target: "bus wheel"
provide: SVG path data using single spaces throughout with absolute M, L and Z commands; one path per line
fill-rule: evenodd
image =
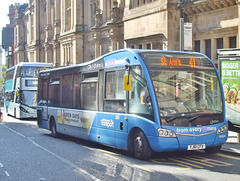
M 56 138 L 57 137 L 58 137 L 57 129 L 56 128 L 56 124 L 54 119 L 51 119 L 51 135 Z
M 140 130 L 136 130 L 134 134 L 133 141 L 133 152 L 136 158 L 141 159 L 147 159 L 151 157 L 152 151 L 150 147 L 147 139 L 144 133 Z
M 205 152 L 208 153 L 216 153 L 220 151 L 221 147 L 221 144 L 220 146 L 210 147 L 205 149 Z

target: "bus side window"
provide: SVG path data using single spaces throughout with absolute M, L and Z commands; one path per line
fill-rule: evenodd
M 68 108 L 72 108 L 73 96 L 72 97 L 73 93 L 73 85 L 72 87 L 73 81 L 73 75 L 71 74 L 67 74 L 69 75 L 63 75 L 62 77 L 61 84 L 60 99 L 61 101 L 60 106 L 63 107 Z
M 80 108 L 80 87 L 81 77 L 80 73 L 78 74 L 74 74 L 74 78 L 73 82 L 74 80 L 73 87 L 73 108 Z
M 81 108 L 87 110 L 97 110 L 97 94 L 98 76 L 98 72 L 94 72 L 90 73 L 86 73 L 82 74 L 81 91 Z
M 106 79 L 105 94 L 104 107 L 104 111 L 111 112 L 117 112 L 124 113 L 125 111 L 125 105 L 126 99 L 125 101 L 126 93 L 123 88 L 123 79 L 125 72 L 125 68 L 124 70 L 120 70 L 116 71 L 106 72 Z
M 49 84 L 48 95 L 49 105 L 47 106 L 55 107 L 59 107 L 60 103 L 60 78 L 58 77 L 52 77 L 50 80 Z

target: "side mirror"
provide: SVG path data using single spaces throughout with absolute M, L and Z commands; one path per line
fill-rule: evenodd
M 132 87 L 132 76 L 130 75 L 124 75 L 123 84 L 124 90 L 127 91 L 131 91 Z

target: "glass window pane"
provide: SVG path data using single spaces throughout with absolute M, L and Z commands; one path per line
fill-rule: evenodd
M 112 99 L 110 98 L 117 99 L 125 99 L 125 92 L 123 88 L 123 79 L 125 72 L 125 70 L 120 70 L 122 71 L 111 72 L 107 72 L 106 75 L 106 84 L 105 97 L 108 99 Z
M 97 83 L 95 82 L 91 83 L 86 83 L 82 84 L 81 99 L 81 107 L 82 109 L 93 110 L 97 110 L 97 98 L 96 100 L 97 96 L 96 97 L 97 89 Z
M 146 82 L 142 69 L 138 66 L 136 67 L 132 67 L 131 71 L 132 79 L 132 89 L 129 93 L 129 112 L 133 114 L 137 114 L 141 116 L 148 117 L 148 118 L 153 120 L 153 116 L 151 100 L 149 94 L 147 87 Z M 142 100 L 141 102 L 141 98 L 142 96 Z
M 72 97 L 73 91 L 72 86 L 73 80 L 72 82 L 73 76 L 71 75 L 66 75 L 62 76 L 61 93 L 61 107 L 72 108 L 72 101 L 73 95 Z
M 74 77 L 73 92 L 73 108 L 80 108 L 80 87 L 81 75 L 79 74 L 75 74 Z
M 60 84 L 60 78 L 51 78 L 49 86 L 49 94 L 48 92 L 49 100 L 49 106 L 58 107 L 59 107 L 60 103 L 60 87 L 59 82 Z
M 23 105 L 27 105 L 31 107 L 35 107 L 36 109 L 37 103 L 37 91 L 20 91 L 20 100 Z
M 42 101 L 41 105 L 47 105 L 47 93 L 48 83 L 48 79 L 44 79 L 43 84 L 43 94 Z

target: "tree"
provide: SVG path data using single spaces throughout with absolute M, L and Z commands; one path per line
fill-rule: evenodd
M 7 66 L 6 65 L 2 65 L 2 72 L 0 74 L 0 91 L 1 95 L 3 95 L 5 82 L 6 74 Z

